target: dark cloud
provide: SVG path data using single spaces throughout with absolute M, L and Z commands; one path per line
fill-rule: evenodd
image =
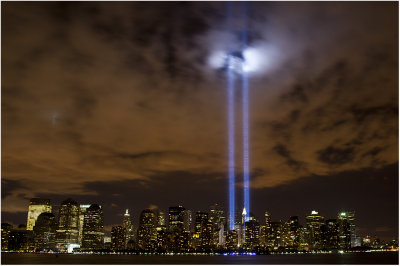
M 354 148 L 344 148 L 346 149 L 337 148 L 330 146 L 318 152 L 318 159 L 325 163 L 335 165 L 339 165 L 343 164 L 350 163 L 353 161 L 354 156 L 353 151 L 354 153 Z

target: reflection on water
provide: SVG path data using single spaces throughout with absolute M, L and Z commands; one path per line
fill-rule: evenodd
M 376 253 L 360 253 L 338 254 L 303 254 L 281 255 L 237 256 L 155 256 L 115 255 L 88 255 L 66 254 L 28 254 L 2 253 L 1 259 L 2 264 L 394 264 L 398 265 L 399 259 L 398 252 L 380 252 Z

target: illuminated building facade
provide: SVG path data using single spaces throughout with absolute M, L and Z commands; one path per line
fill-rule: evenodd
M 195 229 L 194 234 L 195 232 L 195 237 L 194 244 L 197 249 L 204 249 L 208 247 L 209 237 L 207 233 L 208 233 L 207 227 L 208 225 L 208 214 L 209 213 L 197 211 L 199 212 L 196 212 L 195 221 Z
M 111 242 L 112 250 L 117 251 L 125 250 L 126 232 L 125 228 L 122 226 L 113 226 L 111 232 Z
M 8 244 L 10 235 L 12 228 L 13 228 L 11 224 L 7 223 L 1 223 L 1 250 L 4 251 L 8 250 Z
M 211 230 L 210 228 L 211 234 L 211 241 L 210 245 L 213 247 L 217 247 L 217 246 L 222 244 L 223 238 L 223 233 L 225 221 L 224 212 L 221 207 L 217 204 L 213 204 L 215 205 L 210 206 L 209 218 L 209 222 L 211 225 Z
M 126 210 L 123 217 L 123 226 L 125 229 L 126 234 L 125 239 L 125 247 L 126 249 L 130 249 L 134 248 L 135 244 L 135 231 L 134 226 L 132 222 L 131 216 L 128 209 L 126 209 Z
M 184 219 L 183 228 L 185 232 L 193 232 L 194 228 L 194 223 L 193 219 L 192 212 L 191 210 L 184 210 Z
M 18 228 L 11 230 L 9 237 L 8 244 L 8 250 L 10 251 L 14 251 L 25 252 L 34 251 L 34 235 L 33 230 L 26 230 L 26 226 L 21 224 Z
M 146 209 L 141 212 L 139 223 L 138 236 L 137 235 L 138 241 L 138 248 L 144 250 L 149 250 L 153 249 L 156 245 L 157 234 L 156 227 L 156 218 L 155 214 L 152 210 L 148 209 Z
M 245 247 L 249 249 L 252 249 L 260 245 L 260 226 L 259 222 L 253 219 L 246 222 L 245 223 Z
M 354 211 L 348 212 L 343 212 L 338 213 L 339 236 L 339 247 L 345 249 L 351 248 L 352 244 L 351 240 L 355 237 L 355 215 Z
M 298 231 L 299 227 L 298 216 L 291 216 L 287 222 L 283 224 L 282 228 L 281 239 L 281 244 L 283 247 L 290 248 L 297 248 L 298 244 Z
M 168 229 L 170 232 L 175 231 L 177 231 L 182 232 L 184 228 L 184 219 L 185 213 L 184 215 L 185 208 L 181 206 L 177 206 L 175 207 L 171 207 L 169 208 L 168 217 Z
M 50 213 L 43 213 L 38 216 L 37 220 L 33 229 L 34 234 L 35 250 L 38 251 L 56 251 L 56 220 L 54 214 Z
M 28 211 L 27 222 L 26 230 L 33 230 L 33 228 L 37 219 L 37 218 L 40 214 L 45 212 L 50 213 L 52 212 L 52 207 L 50 203 L 50 199 L 34 198 L 32 198 L 29 203 Z
M 325 225 L 323 231 L 323 237 L 324 245 L 323 243 L 324 248 L 326 248 L 335 249 L 339 247 L 339 228 L 338 223 L 336 219 L 330 219 L 326 220 Z
M 270 224 L 270 228 L 269 233 L 267 237 L 268 238 L 268 242 L 267 246 L 272 249 L 278 249 L 281 245 L 281 238 L 283 226 L 282 222 L 278 221 L 280 222 L 271 222 Z
M 229 250 L 236 250 L 238 247 L 238 233 L 234 230 L 229 230 L 226 237 L 226 248 Z
M 80 245 L 82 245 L 83 229 L 84 223 L 84 219 L 87 208 L 91 207 L 90 206 L 90 204 L 80 204 L 79 222 L 79 233 L 78 240 Z
M 83 233 L 82 242 L 82 248 L 86 250 L 98 250 L 104 248 L 104 222 L 103 211 L 101 207 L 97 204 L 92 204 L 88 209 L 87 207 L 84 217 Z
M 322 228 L 324 224 L 324 217 L 320 215 L 319 214 L 318 212 L 313 210 L 310 215 L 309 214 L 306 218 L 307 228 L 309 232 L 309 247 L 312 249 L 319 249 L 323 247 L 322 234 Z
M 77 202 L 71 199 L 67 199 L 61 203 L 59 211 L 58 228 L 56 231 L 56 244 L 57 248 L 61 251 L 67 251 L 69 244 L 79 244 L 79 216 L 80 210 L 79 206 Z

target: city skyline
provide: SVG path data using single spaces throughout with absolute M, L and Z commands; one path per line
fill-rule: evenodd
M 219 252 L 255 252 L 259 254 L 288 251 L 292 252 L 335 251 L 339 250 L 348 252 L 375 249 L 398 249 L 398 239 L 394 238 L 389 241 L 382 240 L 376 235 L 369 235 L 361 236 L 357 230 L 357 219 L 355 211 L 347 211 L 341 210 L 336 217 L 326 217 L 314 209 L 305 217 L 307 222 L 303 225 L 298 216 L 291 216 L 286 220 L 273 220 L 270 212 L 265 211 L 264 216 L 260 219 L 252 214 L 238 212 L 235 216 L 234 229 L 230 228 L 230 220 L 225 216 L 230 213 L 225 211 L 223 207 L 217 204 L 210 206 L 207 212 L 189 210 L 182 206 L 174 206 L 164 210 L 145 209 L 141 211 L 136 225 L 133 221 L 132 213 L 127 208 L 119 224 L 113 225 L 109 236 L 105 235 L 104 220 L 105 215 L 101 205 L 95 204 L 81 204 L 70 198 L 62 201 L 58 214 L 54 216 L 50 199 L 32 198 L 29 202 L 29 206 L 27 214 L 27 225 L 20 225 L 16 227 L 7 223 L 2 223 L 2 251 L 19 252 L 23 251 L 40 252 L 66 252 L 81 251 L 85 252 L 96 251 L 117 252 L 127 250 L 133 251 L 164 252 L 206 252 L 210 253 Z
M 203 211 L 216 202 L 229 209 L 229 202 L 228 115 L 226 70 L 220 68 L 221 53 L 225 56 L 228 43 L 234 52 L 239 51 L 242 44 L 240 32 L 230 32 L 226 26 L 226 2 L 149 3 L 133 2 L 60 2 L 4 2 L 2 6 L 2 178 L 2 221 L 17 224 L 25 220 L 29 200 L 35 197 L 52 199 L 52 203 L 59 203 L 69 197 L 83 204 L 96 203 L 102 206 L 106 228 L 120 222 L 125 209 L 130 209 L 139 219 L 139 210 L 182 205 L 190 209 Z M 275 220 L 287 220 L 290 214 L 302 217 L 316 209 L 327 217 L 334 217 L 342 210 L 356 210 L 359 232 L 379 235 L 383 240 L 398 235 L 399 186 L 398 172 L 398 3 L 391 2 L 248 2 L 247 42 L 249 54 L 236 56 L 236 60 L 248 56 L 255 60 L 248 75 L 248 146 L 250 189 L 250 211 L 260 218 L 267 209 Z M 245 167 L 244 144 L 246 123 L 239 81 L 233 93 L 235 108 L 233 143 L 237 152 L 233 162 L 236 211 L 243 209 Z M 233 15 L 234 26 L 240 28 L 242 17 Z M 234 14 L 239 14 L 242 3 L 233 3 Z
M 229 227 L 229 209 L 217 203 L 215 203 L 207 207 L 199 210 L 189 209 L 182 205 L 169 206 L 163 209 L 151 204 L 148 208 L 135 211 L 129 208 L 124 209 L 116 216 L 120 219 L 119 223 L 111 224 L 107 225 L 102 222 L 104 235 L 110 237 L 113 227 L 120 226 L 128 229 L 131 224 L 134 228 L 138 229 L 140 225 L 140 218 L 142 211 L 151 210 L 157 216 L 154 224 L 159 224 L 159 214 L 162 213 L 165 215 L 163 224 L 169 226 L 168 210 L 172 208 L 182 208 L 187 211 L 191 212 L 192 217 L 190 222 L 194 224 L 194 214 L 199 212 L 209 215 L 212 209 L 217 208 L 221 210 L 225 226 L 225 230 L 236 230 Z M 91 206 L 99 206 L 102 211 L 103 219 L 108 216 L 103 211 L 102 205 L 95 203 L 85 203 L 77 202 L 71 198 L 65 199 L 60 205 L 52 204 L 50 199 L 32 198 L 29 202 L 29 206 L 27 210 L 26 223 L 21 222 L 16 224 L 10 223 L 16 229 L 22 226 L 28 230 L 32 230 L 40 213 L 53 213 L 56 220 L 60 219 L 59 208 L 54 206 L 60 206 L 65 202 L 74 202 L 80 209 L 79 216 L 80 221 L 77 230 L 82 233 L 83 227 L 83 218 L 87 209 Z M 330 217 L 315 209 L 310 209 L 310 211 L 302 215 L 296 214 L 290 214 L 283 218 L 277 218 L 269 210 L 265 210 L 261 216 L 257 216 L 251 211 L 247 212 L 247 217 L 254 219 L 262 225 L 267 214 L 270 220 L 274 222 L 284 223 L 292 217 L 297 217 L 299 224 L 303 225 L 307 223 L 307 217 L 314 214 L 319 215 L 325 220 L 340 218 L 341 214 L 350 212 L 356 215 L 356 211 L 340 209 L 336 211 L 336 216 Z M 354 234 L 362 239 L 364 236 L 376 237 L 384 241 L 397 239 L 398 235 L 387 236 L 382 238 L 376 233 L 366 232 L 357 226 L 360 221 L 356 218 L 356 222 L 353 229 Z M 245 221 L 240 209 L 236 209 L 234 220 L 235 225 L 241 221 Z M 79 234 L 80 242 L 82 237 Z M 36 204 L 37 208 L 32 208 Z

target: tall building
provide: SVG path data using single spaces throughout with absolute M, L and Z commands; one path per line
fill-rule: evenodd
M 352 211 L 347 212 L 343 211 L 338 214 L 339 236 L 339 247 L 345 249 L 351 248 L 352 246 L 352 239 L 355 239 L 355 213 L 356 212 Z M 355 244 L 353 241 L 353 245 Z
M 177 206 L 175 207 L 171 207 L 169 208 L 168 219 L 168 229 L 170 232 L 178 230 L 179 232 L 183 231 L 184 227 L 184 212 L 185 208 L 181 206 Z
M 146 209 L 141 212 L 139 223 L 138 235 L 137 236 L 138 248 L 144 250 L 149 250 L 153 249 L 156 245 L 155 244 L 157 236 L 156 225 L 156 218 L 155 214 L 152 210 L 148 209 Z
M 125 239 L 125 248 L 128 249 L 133 249 L 135 245 L 135 233 L 134 226 L 131 219 L 131 216 L 128 209 L 127 208 L 123 217 L 123 226 L 125 229 L 126 234 Z
M 11 224 L 7 223 L 1 223 L 1 250 L 4 251 L 8 250 L 8 244 L 11 231 L 13 228 L 13 226 Z
M 50 199 L 34 198 L 32 198 L 29 203 L 27 221 L 27 225 L 26 230 L 33 230 L 33 228 L 37 219 L 37 218 L 40 214 L 45 212 L 50 213 L 52 212 L 52 207 L 50 203 Z
M 190 210 L 184 210 L 184 220 L 183 227 L 185 232 L 193 232 L 194 227 L 193 225 L 194 223 L 192 215 L 192 211 Z
M 324 228 L 323 233 L 324 248 L 331 249 L 337 249 L 339 246 L 339 228 L 338 223 L 336 219 L 329 219 L 327 220 L 326 220 Z
M 238 247 L 238 233 L 234 230 L 230 230 L 227 232 L 226 243 L 226 248 L 229 250 L 236 250 Z
M 281 246 L 282 242 L 281 240 L 282 234 L 283 224 L 280 220 L 279 222 L 270 222 L 270 229 L 269 233 L 267 237 L 268 238 L 267 247 L 271 248 L 272 249 L 277 249 Z
M 18 228 L 11 230 L 9 237 L 8 244 L 8 250 L 11 251 L 17 251 L 24 252 L 33 251 L 34 249 L 34 235 L 32 230 L 26 230 L 26 226 L 24 225 L 19 225 Z
M 208 223 L 208 213 L 199 211 L 197 211 L 196 214 L 195 218 L 195 222 L 194 241 L 194 245 L 196 249 L 203 249 L 207 248 L 209 243 L 208 242 L 209 239 L 207 227 Z
M 122 226 L 114 226 L 116 227 L 112 227 L 111 234 L 111 242 L 112 250 L 117 251 L 125 250 L 126 232 L 125 228 Z
M 82 248 L 86 250 L 98 250 L 104 248 L 104 222 L 103 211 L 101 207 L 97 204 L 92 204 L 88 209 L 87 207 L 84 217 L 83 233 L 82 240 Z
M 322 228 L 324 224 L 324 217 L 320 215 L 319 214 L 318 212 L 313 210 L 310 215 L 309 214 L 306 218 L 307 227 L 310 233 L 309 236 L 309 247 L 313 249 L 320 249 L 323 247 L 322 234 Z
M 211 223 L 211 246 L 213 247 L 217 247 L 218 245 L 222 245 L 223 239 L 223 234 L 225 221 L 224 212 L 222 208 L 217 204 L 213 204 L 215 205 L 210 206 L 209 219 L 209 223 Z
M 266 211 L 265 214 L 265 223 L 261 230 L 263 230 L 261 236 L 262 234 L 263 245 L 266 247 L 270 246 L 269 240 L 269 236 L 270 238 L 272 232 L 271 231 L 271 217 L 269 213 L 269 212 Z
M 157 226 L 164 227 L 168 226 L 167 225 L 167 223 L 166 212 L 164 210 L 160 210 L 158 211 L 157 220 Z
M 245 246 L 248 248 L 252 249 L 260 245 L 260 241 L 259 237 L 260 227 L 259 222 L 254 219 L 252 220 L 247 221 L 249 222 L 245 222 Z
M 33 229 L 35 246 L 36 251 L 51 251 L 49 250 L 56 251 L 56 230 L 57 226 L 56 221 L 54 214 L 50 213 L 41 213 L 38 217 Z
M 59 211 L 58 228 L 56 231 L 56 244 L 57 248 L 61 251 L 67 251 L 68 247 L 72 244 L 79 245 L 79 214 L 80 210 L 79 206 L 77 202 L 69 198 L 61 203 Z
M 79 231 L 78 242 L 82 247 L 83 230 L 84 223 L 84 219 L 86 211 L 90 206 L 90 204 L 80 204 L 79 224 Z
M 299 227 L 298 216 L 291 216 L 287 222 L 283 225 L 282 229 L 282 233 L 281 244 L 283 247 L 290 248 L 297 248 L 298 244 L 298 231 Z

